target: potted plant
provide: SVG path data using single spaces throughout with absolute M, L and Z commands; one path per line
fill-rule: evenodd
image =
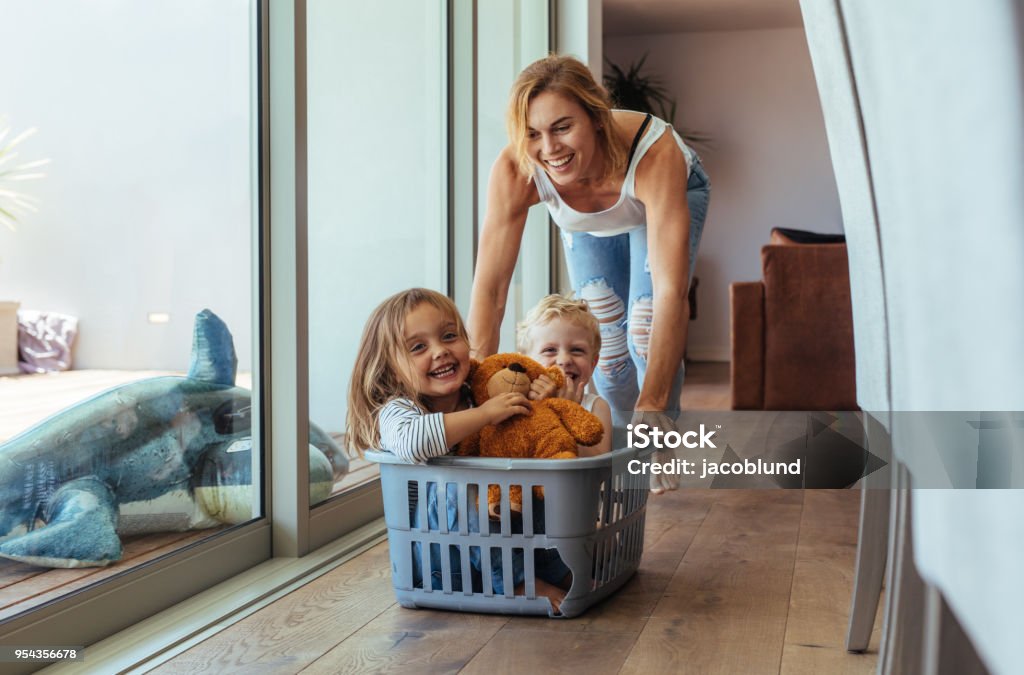
M 676 127 L 675 120 L 677 106 L 676 101 L 670 97 L 660 80 L 655 76 L 641 72 L 648 54 L 645 54 L 640 60 L 624 69 L 612 62 L 606 57 L 605 61 L 611 71 L 603 77 L 604 84 L 616 106 L 620 108 L 653 114 L 672 125 L 689 146 L 708 147 L 711 139 L 707 134 L 684 127 Z
M 21 182 L 40 178 L 45 176 L 37 170 L 50 161 L 46 159 L 19 163 L 14 162 L 18 158 L 17 146 L 34 133 L 36 128 L 31 128 L 9 139 L 12 129 L 4 120 L 0 119 L 0 222 L 14 232 L 19 217 L 30 211 L 36 211 L 36 200 L 19 189 Z M 0 298 L 0 376 L 18 372 L 18 328 L 17 313 L 20 303 Z
M 20 182 L 41 178 L 46 175 L 38 171 L 39 167 L 49 163 L 49 159 L 44 159 L 20 163 L 14 163 L 18 156 L 16 149 L 18 145 L 35 133 L 35 128 L 28 129 L 8 140 L 12 129 L 4 120 L 0 119 L 0 222 L 12 231 L 16 229 L 18 218 L 26 212 L 37 210 L 36 200 L 19 189 Z

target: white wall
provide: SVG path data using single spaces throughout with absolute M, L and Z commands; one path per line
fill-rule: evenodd
M 330 431 L 343 431 L 349 380 L 363 326 L 372 309 L 392 293 L 419 285 L 446 292 L 445 132 L 444 53 L 442 3 L 438 1 L 394 0 L 371 3 L 340 3 L 333 0 L 312 0 L 308 5 L 309 316 L 310 418 Z
M 713 137 L 711 148 L 698 148 L 712 184 L 711 201 L 695 273 L 699 277 L 698 318 L 689 325 L 688 356 L 698 360 L 729 360 L 729 283 L 761 279 L 760 248 L 767 243 L 770 229 L 779 226 L 826 232 L 842 232 L 841 215 L 816 86 L 803 29 L 782 29 L 603 37 L 605 53 L 615 64 L 628 65 L 650 52 L 645 67 L 660 77 L 678 102 L 677 126 L 701 131 Z
M 129 0 L 24 2 L 0 0 L 0 111 L 17 130 L 35 126 L 40 131 L 23 145 L 25 159 L 49 157 L 48 177 L 24 186 L 42 201 L 39 214 L 28 215 L 14 233 L 0 227 L 0 299 L 20 300 L 22 308 L 64 312 L 80 317 L 80 336 L 75 353 L 75 368 L 185 369 L 188 365 L 193 314 L 207 306 L 226 320 L 234 335 L 241 368 L 250 368 L 251 205 L 250 90 L 251 72 L 250 1 L 162 0 L 142 3 Z M 147 312 L 170 312 L 171 323 L 156 326 L 147 322 Z

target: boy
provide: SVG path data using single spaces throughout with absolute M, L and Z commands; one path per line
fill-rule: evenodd
M 577 300 L 553 294 L 544 298 L 528 312 L 525 318 L 517 327 L 517 346 L 520 351 L 546 367 L 557 366 L 565 374 L 566 384 L 564 389 L 555 392 L 554 396 L 574 400 L 600 419 L 605 429 L 602 439 L 596 446 L 578 446 L 580 458 L 610 452 L 612 441 L 612 428 L 610 407 L 606 401 L 594 393 L 584 391 L 598 362 L 601 339 L 598 320 L 590 311 L 585 300 Z

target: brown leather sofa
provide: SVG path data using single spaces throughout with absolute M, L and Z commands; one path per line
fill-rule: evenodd
M 733 283 L 730 287 L 731 321 L 731 403 L 733 409 L 793 410 L 857 410 L 853 331 L 846 244 L 841 235 L 824 235 L 777 228 L 772 230 L 771 243 L 762 248 L 763 281 Z

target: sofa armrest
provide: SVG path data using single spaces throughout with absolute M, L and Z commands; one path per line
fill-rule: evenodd
M 762 249 L 765 339 L 764 406 L 771 410 L 857 410 L 851 301 L 846 246 L 839 244 L 805 244 L 801 245 L 769 245 Z
M 762 282 L 738 282 L 730 285 L 731 322 L 730 326 L 731 352 L 730 382 L 731 386 L 731 408 L 736 409 L 764 409 L 764 286 Z

